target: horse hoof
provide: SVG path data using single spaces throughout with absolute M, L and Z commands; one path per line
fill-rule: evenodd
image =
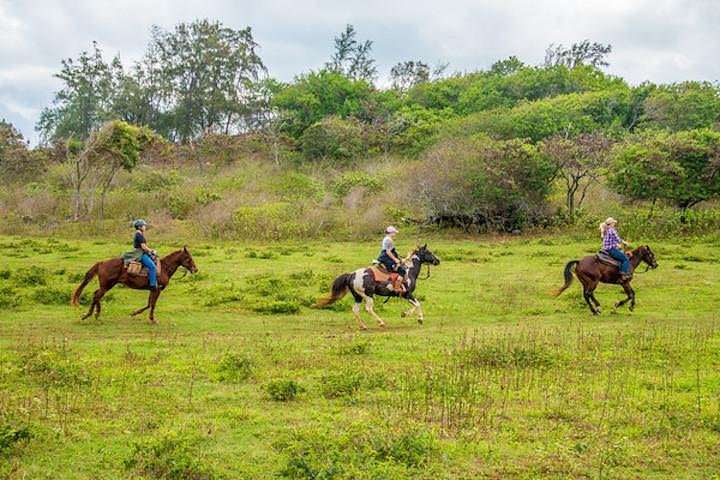
M 400 316 L 402 317 L 400 318 L 405 318 L 406 316 L 406 312 L 401 312 Z
M 423 320 L 422 318 L 418 318 L 417 321 L 419 324 L 423 324 Z

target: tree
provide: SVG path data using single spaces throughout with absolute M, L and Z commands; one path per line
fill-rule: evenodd
M 645 97 L 642 106 L 643 114 L 640 119 L 641 127 L 664 128 L 676 131 L 711 127 L 720 121 L 720 88 L 708 82 L 684 82 L 676 84 L 660 86 L 649 91 Z
M 354 80 L 361 80 L 371 83 L 377 77 L 377 69 L 375 65 L 375 60 L 370 57 L 373 42 L 369 40 L 360 43 L 356 38 L 356 32 L 353 25 L 348 24 L 344 32 L 334 39 L 335 51 L 330 61 L 325 64 L 325 69 L 331 72 L 338 73 Z
M 167 114 L 167 119 L 161 130 L 169 138 L 184 142 L 194 140 L 206 133 L 227 133 L 244 130 L 251 113 L 247 101 L 252 86 L 266 70 L 256 50 L 258 46 L 254 39 L 250 28 L 235 30 L 208 20 L 200 20 L 190 23 L 179 23 L 171 33 L 154 26 L 150 43 L 144 63 L 137 66 L 140 79 L 148 78 L 148 83 L 158 89 L 152 93 L 151 98 L 159 98 L 163 109 Z
M 708 129 L 700 129 L 673 133 L 665 132 L 649 132 L 632 137 L 616 151 L 610 177 L 610 185 L 616 191 L 633 199 L 648 200 L 666 200 L 684 211 L 703 201 L 720 196 L 720 132 Z
M 73 221 L 82 217 L 83 193 L 88 197 L 86 208 L 87 212 L 93 211 L 96 189 L 100 189 L 100 218 L 104 216 L 104 201 L 116 174 L 121 169 L 131 171 L 139 164 L 141 154 L 152 142 L 163 141 L 147 127 L 139 127 L 117 120 L 106 123 L 97 131 L 92 133 L 89 139 L 84 143 L 71 139 L 66 142 L 66 159 L 69 169 L 69 178 L 74 194 L 74 206 Z
M 338 161 L 347 161 L 355 159 L 364 153 L 364 146 L 365 142 L 363 128 L 356 119 L 343 119 L 331 116 L 326 118 L 306 129 L 301 138 L 303 153 L 307 160 L 326 159 Z
M 565 203 L 569 213 L 572 214 L 576 208 L 580 208 L 585 200 L 589 187 L 598 180 L 602 173 L 602 169 L 607 163 L 612 143 L 608 137 L 597 133 L 581 134 L 573 138 L 568 138 L 564 136 L 557 136 L 549 138 L 543 145 L 543 152 L 550 157 L 555 167 L 557 176 L 561 178 L 565 184 L 566 194 L 566 199 Z M 580 196 L 576 199 L 578 192 Z
M 293 83 L 274 96 L 271 104 L 285 114 L 287 119 L 285 130 L 294 138 L 299 139 L 306 128 L 320 121 L 325 117 L 334 115 L 343 118 L 360 116 L 363 112 L 364 104 L 370 97 L 372 92 L 371 87 L 368 83 L 362 80 L 353 80 L 339 73 L 322 70 L 297 77 Z
M 390 76 L 393 88 L 402 92 L 406 92 L 417 84 L 428 82 L 431 74 L 430 67 L 422 61 L 407 61 L 398 63 L 390 70 Z
M 415 176 L 418 183 L 418 198 L 423 204 L 431 221 L 460 227 L 467 230 L 473 227 L 490 231 L 510 231 L 538 223 L 544 214 L 553 167 L 534 145 L 524 140 L 494 141 L 482 135 L 471 139 L 448 139 L 434 146 L 418 166 Z
M 570 47 L 566 48 L 561 44 L 552 44 L 546 49 L 544 66 L 563 66 L 572 69 L 580 65 L 589 65 L 595 67 L 607 66 L 610 64 L 606 60 L 607 55 L 611 53 L 613 47 L 609 44 L 605 45 L 600 43 L 590 41 L 587 39 L 579 43 L 573 43 Z
M 62 61 L 62 70 L 54 76 L 63 82 L 63 86 L 54 96 L 51 107 L 46 108 L 42 111 L 36 128 L 44 141 L 73 138 L 85 139 L 104 122 L 115 116 L 112 110 L 115 96 L 125 75 L 118 55 L 109 64 L 104 60 L 101 49 L 93 42 L 93 52 L 83 51 L 77 59 L 70 58 Z
M 31 161 L 31 156 L 28 150 L 27 144 L 22 135 L 12 124 L 4 120 L 0 120 L 0 177 L 7 183 L 18 181 L 26 177 L 26 176 L 32 168 Z

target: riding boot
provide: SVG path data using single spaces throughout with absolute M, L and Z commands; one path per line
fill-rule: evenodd
M 398 276 L 393 283 L 393 291 L 400 295 L 401 295 L 407 292 L 405 285 L 404 277 L 400 276 Z

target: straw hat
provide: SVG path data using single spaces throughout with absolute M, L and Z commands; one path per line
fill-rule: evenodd
M 605 221 L 604 223 L 609 226 L 618 223 L 617 220 L 612 217 L 608 217 Z

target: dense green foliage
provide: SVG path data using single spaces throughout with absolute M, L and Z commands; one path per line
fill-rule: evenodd
M 356 233 L 380 229 L 385 222 L 402 220 L 460 226 L 468 230 L 515 230 L 577 223 L 584 209 L 596 212 L 621 202 L 645 202 L 684 210 L 718 198 L 717 134 L 720 117 L 720 87 L 708 82 L 632 85 L 602 71 L 613 48 L 587 40 L 568 46 L 550 45 L 544 66 L 530 66 L 513 56 L 469 73 L 447 75 L 445 65 L 432 69 L 422 60 L 402 60 L 391 69 L 389 87 L 380 88 L 370 40 L 361 40 L 351 24 L 335 38 L 333 55 L 321 68 L 302 73 L 286 84 L 268 77 L 250 28 L 236 30 L 208 20 L 197 20 L 166 31 L 154 27 L 145 56 L 128 70 L 117 57 L 106 62 L 99 47 L 62 62 L 61 88 L 37 124 L 47 144 L 31 150 L 9 123 L 0 127 L 0 176 L 8 181 L 0 207 L 18 222 L 51 224 L 71 220 L 165 215 L 176 221 L 193 221 L 208 236 L 240 236 L 252 238 L 283 238 L 342 230 Z M 136 171 L 133 155 L 109 155 L 130 160 L 133 167 L 107 161 L 102 176 L 85 161 L 84 148 L 106 122 L 115 118 L 155 131 L 174 143 L 145 151 Z M 338 196 L 333 186 L 338 178 L 359 173 L 384 180 L 383 189 L 354 187 Z M 313 186 L 308 196 L 298 195 L 288 180 L 305 177 Z M 603 205 L 593 192 L 618 193 Z M 114 173 L 121 168 L 138 172 L 132 180 Z M 362 220 L 341 222 L 340 208 Z M 268 226 L 266 234 L 254 227 L 264 219 Z M 255 179 L 237 173 L 245 170 L 254 171 Z

